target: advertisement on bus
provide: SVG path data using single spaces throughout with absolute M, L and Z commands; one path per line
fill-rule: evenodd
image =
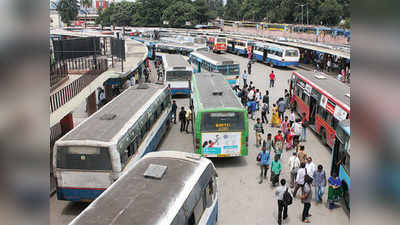
M 206 155 L 224 155 L 228 156 L 233 155 L 240 155 L 241 145 L 241 132 L 224 132 L 220 133 L 203 133 L 202 136 L 202 146 L 203 154 Z

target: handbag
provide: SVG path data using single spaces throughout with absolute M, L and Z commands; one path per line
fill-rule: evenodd
M 261 152 L 259 152 L 257 156 L 256 161 L 259 162 L 261 161 Z

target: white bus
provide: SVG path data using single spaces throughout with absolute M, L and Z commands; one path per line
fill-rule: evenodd
M 171 99 L 169 90 L 166 86 L 153 84 L 141 84 L 126 90 L 65 135 L 55 143 L 53 163 L 54 173 L 57 179 L 57 196 L 58 200 L 79 201 L 91 201 L 97 197 L 139 159 L 148 152 L 155 151 L 158 145 L 169 127 L 171 112 Z
M 179 95 L 177 94 L 189 95 L 191 90 L 190 86 L 190 82 L 192 78 L 193 71 L 192 67 L 185 59 L 182 55 L 164 54 L 162 56 L 162 62 L 164 73 L 164 80 L 170 89 L 172 95 Z
M 291 47 L 273 44 L 270 43 L 256 42 L 254 46 L 254 51 L 253 49 L 254 57 L 256 60 L 261 62 L 268 63 L 272 66 L 279 66 L 283 67 L 294 66 L 298 66 L 300 57 L 299 49 Z
M 128 225 L 216 225 L 218 217 L 218 179 L 215 167 L 212 162 L 208 159 L 192 153 L 188 153 L 172 151 L 162 151 L 149 153 L 135 164 L 132 168 L 113 184 L 100 196 L 94 201 L 71 222 L 70 225 L 107 225 L 111 224 Z

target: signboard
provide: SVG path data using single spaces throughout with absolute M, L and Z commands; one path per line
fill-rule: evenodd
M 111 42 L 111 54 L 114 56 L 118 57 L 122 59 L 125 59 L 125 40 L 115 38 L 111 38 L 110 40 Z
M 218 154 L 224 154 L 229 155 L 233 154 L 237 155 L 240 154 L 241 146 L 241 133 L 239 132 L 222 132 L 220 133 L 203 133 L 202 136 L 202 148 L 203 154 L 211 155 Z
M 345 120 L 347 116 L 347 112 L 342 109 L 342 108 L 337 105 L 336 105 L 333 116 L 340 121 L 343 120 Z

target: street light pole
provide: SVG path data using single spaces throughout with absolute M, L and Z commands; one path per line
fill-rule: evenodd
M 309 25 L 309 21 L 308 12 L 308 4 L 306 5 L 307 7 L 307 25 Z

